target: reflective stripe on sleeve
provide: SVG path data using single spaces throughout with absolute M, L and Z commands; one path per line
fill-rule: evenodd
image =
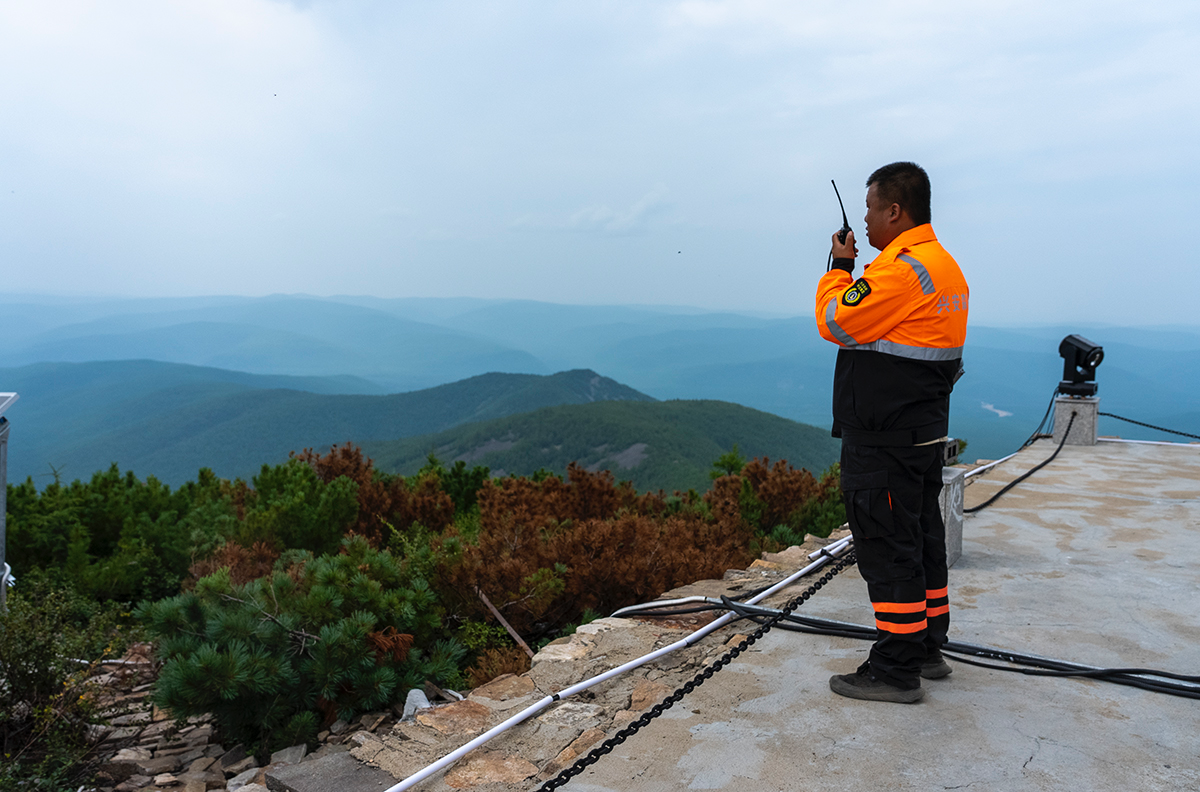
M 827 305 L 825 316 L 826 325 L 832 335 L 841 343 L 846 346 L 851 347 L 857 346 L 855 339 L 851 336 L 836 323 L 835 319 L 838 303 L 838 299 L 834 296 Z
M 897 258 L 909 264 L 918 278 L 924 294 L 929 295 L 935 293 L 935 288 L 930 275 L 928 271 L 920 261 L 909 255 L 901 253 Z

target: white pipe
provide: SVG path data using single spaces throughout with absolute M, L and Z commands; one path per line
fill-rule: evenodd
M 1016 456 L 1019 451 L 1011 454 L 1000 459 L 968 471 L 963 478 L 968 478 L 972 476 L 977 475 L 1010 459 Z
M 733 620 L 736 614 L 730 612 L 681 640 L 556 693 L 546 697 L 395 785 L 384 792 L 403 792 L 428 777 L 451 765 L 471 751 L 511 728 L 541 712 L 555 702 L 583 691 L 595 685 L 653 661 L 662 656 L 695 643 Z M 748 600 L 746 604 L 754 604 L 790 585 L 797 579 L 818 569 L 840 553 L 823 555 L 814 562 Z M 830 548 L 840 545 L 845 549 L 846 539 L 830 544 Z
M 0 574 L 0 586 L 15 587 L 15 578 L 11 573 L 11 568 L 9 564 L 5 562 L 2 574 Z
M 1199 444 L 1195 442 L 1190 443 L 1163 441 L 1149 441 L 1115 438 L 1100 437 L 1096 441 L 1101 442 L 1160 445 L 1186 447 L 1194 447 Z

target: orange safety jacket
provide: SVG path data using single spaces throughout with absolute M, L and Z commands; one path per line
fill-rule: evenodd
M 821 336 L 840 346 L 834 378 L 834 435 L 858 444 L 880 446 L 909 446 L 936 440 L 948 433 L 949 395 L 959 374 L 966 334 L 969 288 L 955 260 L 941 247 L 929 223 L 902 232 L 869 264 L 858 279 L 844 269 L 834 268 L 821 277 L 816 294 L 816 319 Z

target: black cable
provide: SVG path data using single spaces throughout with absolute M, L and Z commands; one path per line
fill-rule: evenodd
M 1090 668 L 1067 662 L 1043 658 L 961 642 L 950 641 L 941 650 L 953 655 L 956 661 L 993 670 L 1020 673 L 1033 676 L 1089 678 L 1187 698 L 1200 699 L 1200 676 L 1186 675 L 1144 668 Z M 775 628 L 804 633 L 875 641 L 877 631 L 866 626 L 841 624 L 818 618 L 791 614 L 775 622 Z M 778 617 L 779 613 L 756 606 L 749 606 L 723 598 L 723 607 L 713 604 L 706 606 L 713 610 L 732 610 L 739 618 L 761 624 L 770 619 Z M 967 656 L 982 657 L 1031 666 L 1033 668 L 1018 668 L 971 660 Z M 1158 677 L 1164 680 L 1176 680 L 1192 684 L 1181 684 L 1144 678 L 1148 676 Z
M 1021 448 L 1025 448 L 1034 442 L 1038 437 L 1042 435 L 1048 419 L 1055 405 L 1055 401 L 1059 392 L 1057 386 L 1052 393 L 1046 411 L 1037 427 L 1027 440 L 1022 444 Z
M 1007 485 L 985 502 L 977 506 L 969 508 L 964 508 L 964 514 L 975 513 L 989 506 L 1008 491 L 1054 460 L 1062 449 L 1069 435 L 1076 413 L 1072 412 L 1062 439 L 1053 454 L 1048 458 Z
M 1164 432 L 1200 440 L 1200 435 L 1191 434 L 1165 428 L 1142 422 L 1105 412 L 1098 412 L 1099 416 L 1109 417 L 1130 423 Z

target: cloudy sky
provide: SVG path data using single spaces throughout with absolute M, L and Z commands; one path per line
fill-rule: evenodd
M 578 303 L 652 303 L 804 314 L 841 217 L 828 180 L 837 179 L 855 230 L 862 234 L 863 180 L 877 165 L 902 158 L 921 162 L 934 179 L 934 229 L 962 265 L 972 288 L 973 319 L 990 324 L 1073 321 L 1131 324 L 1197 323 L 1197 197 L 1200 180 L 1200 5 L 1193 0 L 996 0 L 657 2 L 417 2 L 230 0 L 0 0 L 0 292 L 41 294 L 166 295 L 288 293 L 511 297 Z

